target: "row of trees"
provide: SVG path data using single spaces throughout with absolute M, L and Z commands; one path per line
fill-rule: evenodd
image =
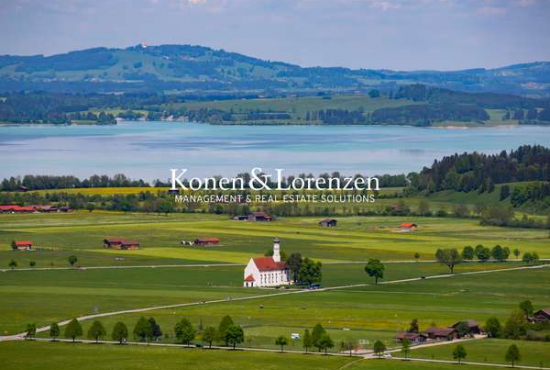
M 521 355 L 519 349 L 516 344 L 513 344 L 508 347 L 504 357 L 505 361 L 510 363 L 512 368 L 514 365 L 521 360 Z M 466 358 L 468 354 L 466 349 L 461 343 L 454 348 L 452 355 L 454 360 L 456 360 L 459 364 Z

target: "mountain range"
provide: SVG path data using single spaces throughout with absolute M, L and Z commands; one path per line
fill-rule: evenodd
M 49 56 L 38 55 L 30 56 L 20 56 L 6 55 L 0 56 L 0 92 L 45 90 L 43 91 L 76 93 L 93 92 L 101 93 L 134 92 L 216 92 L 293 93 L 317 93 L 322 91 L 343 92 L 367 91 L 373 89 L 396 91 L 400 86 L 417 83 L 467 92 L 494 92 L 533 96 L 550 96 L 550 62 L 538 62 L 514 65 L 493 69 L 480 68 L 456 71 L 402 71 L 363 69 L 356 70 L 342 67 L 302 67 L 288 63 L 263 60 L 236 53 L 201 46 L 183 45 L 163 45 L 155 46 L 137 45 L 122 49 L 100 47 Z

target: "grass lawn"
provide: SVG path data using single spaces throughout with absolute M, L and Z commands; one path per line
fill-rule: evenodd
M 506 363 L 505 358 L 506 351 L 511 344 L 517 344 L 521 355 L 521 360 L 516 364 L 520 365 L 550 367 L 550 343 L 527 341 L 520 341 L 497 339 L 486 339 L 482 340 L 472 341 L 463 343 L 467 353 L 466 361 L 478 362 L 501 363 Z M 455 345 L 440 347 L 427 347 L 411 351 L 411 357 L 420 358 L 452 360 L 452 355 Z

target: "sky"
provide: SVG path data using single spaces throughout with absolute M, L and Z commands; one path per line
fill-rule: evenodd
M 550 0 L 0 0 L 0 54 L 48 55 L 99 46 L 126 47 L 140 43 L 149 45 L 166 44 L 193 44 L 232 51 L 268 60 L 276 60 L 307 66 L 342 66 L 352 68 L 392 69 L 397 70 L 492 68 L 518 63 L 550 60 Z

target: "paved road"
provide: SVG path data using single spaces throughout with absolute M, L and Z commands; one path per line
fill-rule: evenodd
M 82 316 L 77 318 L 78 321 L 82 321 L 111 316 L 133 313 L 145 312 L 155 310 L 176 308 L 187 307 L 210 304 L 225 303 L 251 300 L 289 295 L 298 294 L 313 294 L 317 292 L 339 290 L 360 287 L 372 286 L 372 284 L 365 283 L 363 284 L 357 284 L 329 287 L 312 290 L 291 290 L 282 292 L 242 297 L 238 297 L 229 299 L 221 299 L 178 304 L 163 305 L 116 311 Z M 537 266 L 527 266 L 504 269 L 482 271 L 478 271 L 461 273 L 429 276 L 424 279 L 419 277 L 415 278 L 404 279 L 382 282 L 379 285 L 404 283 L 432 279 L 450 278 L 460 276 L 493 273 L 508 271 L 539 269 L 549 267 L 550 265 L 539 265 Z M 20 340 L 24 338 L 25 333 L 21 333 L 9 336 L 0 336 L 0 341 Z M 44 332 L 49 330 L 49 326 L 37 328 L 37 333 Z M 57 323 L 61 326 L 67 325 L 70 321 L 70 319 Z

